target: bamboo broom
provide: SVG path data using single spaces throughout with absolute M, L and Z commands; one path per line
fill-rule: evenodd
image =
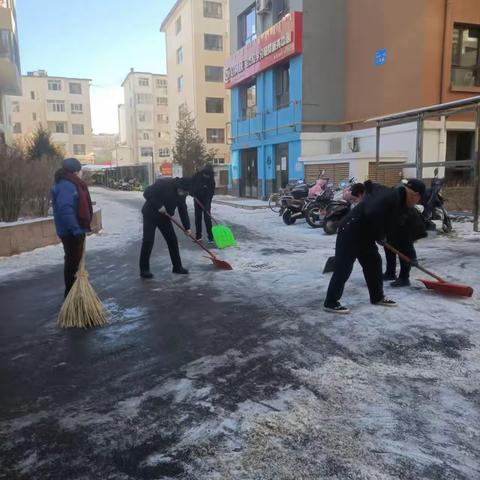
M 76 279 L 61 308 L 57 321 L 57 325 L 61 328 L 87 328 L 103 326 L 108 323 L 108 314 L 99 298 L 90 283 L 88 278 L 88 274 L 85 267 L 85 245 L 83 253 L 76 276 Z

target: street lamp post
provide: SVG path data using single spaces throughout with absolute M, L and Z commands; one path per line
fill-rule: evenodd
M 152 185 L 155 181 L 155 171 L 154 154 L 154 148 L 152 148 L 152 180 Z

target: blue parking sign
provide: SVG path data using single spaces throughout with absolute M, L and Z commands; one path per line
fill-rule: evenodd
M 387 49 L 384 48 L 384 49 L 377 50 L 375 53 L 375 65 L 377 66 L 382 65 L 386 63 L 387 55 Z

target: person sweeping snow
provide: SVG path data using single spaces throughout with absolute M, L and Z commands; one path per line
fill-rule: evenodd
M 389 189 L 363 201 L 346 216 L 340 227 L 336 241 L 335 264 L 333 275 L 330 281 L 323 309 L 328 312 L 344 314 L 349 313 L 349 309 L 340 303 L 345 284 L 351 274 L 356 259 L 361 264 L 372 304 L 389 307 L 397 306 L 396 302 L 385 297 L 383 289 L 382 261 L 375 242 L 384 240 L 397 225 L 402 215 L 419 202 L 425 190 L 425 185 L 420 180 L 412 179 L 403 186 L 397 189 Z
M 163 206 L 169 215 L 173 216 L 177 207 L 184 228 L 190 233 L 190 222 L 187 209 L 186 198 L 191 188 L 191 178 L 161 178 L 147 188 L 144 193 L 145 203 L 142 209 L 143 219 L 143 237 L 139 265 L 141 278 L 150 279 L 153 275 L 150 270 L 150 258 L 154 243 L 156 228 L 160 230 L 167 244 L 172 264 L 172 272 L 176 274 L 189 274 L 188 270 L 183 267 L 179 251 L 178 241 L 171 221 L 167 216 L 161 213 Z
M 66 298 L 75 281 L 75 277 L 83 254 L 86 233 L 92 230 L 90 226 L 93 215 L 92 203 L 87 185 L 81 178 L 82 174 L 80 161 L 75 158 L 68 158 L 62 161 L 62 167 L 55 174 L 55 183 L 51 191 L 54 221 L 57 234 L 62 242 L 65 254 L 64 261 L 64 281 L 65 285 L 64 296 Z

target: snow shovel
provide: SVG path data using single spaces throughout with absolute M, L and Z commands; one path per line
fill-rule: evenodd
M 179 229 L 195 243 L 205 251 L 208 253 L 208 257 L 213 263 L 215 267 L 224 270 L 233 270 L 232 266 L 227 262 L 218 258 L 218 257 L 205 247 L 201 242 L 196 239 L 184 229 L 182 225 L 170 215 L 169 215 L 164 206 L 159 211 L 163 214 L 167 216 Z
M 425 285 L 426 288 L 434 290 L 442 294 L 470 297 L 473 295 L 473 288 L 467 285 L 450 283 L 445 281 L 445 280 L 421 266 L 416 262 L 397 250 L 392 246 L 385 242 L 378 242 L 378 243 L 397 255 L 402 259 L 427 274 L 436 279 L 436 281 L 422 279 L 418 279 Z
M 212 228 L 212 233 L 216 246 L 221 249 L 233 246 L 236 246 L 236 241 L 233 233 L 230 228 L 224 225 L 219 224 L 211 214 L 211 213 L 207 211 L 201 202 L 195 197 L 194 198 L 195 201 L 210 218 L 215 224 Z
M 334 271 L 335 267 L 335 256 L 331 256 L 330 258 L 329 256 L 323 270 L 323 274 L 330 273 Z

